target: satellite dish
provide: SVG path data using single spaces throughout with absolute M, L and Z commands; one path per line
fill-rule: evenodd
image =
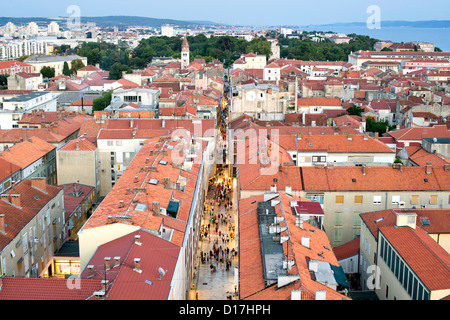
M 168 271 L 163 269 L 163 268 L 160 267 L 159 266 L 158 271 L 160 275 L 160 276 L 159 280 L 163 279 L 161 278 L 164 277 L 166 272 Z

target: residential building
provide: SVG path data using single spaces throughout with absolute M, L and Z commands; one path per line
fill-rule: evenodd
M 400 62 L 404 60 L 409 60 L 418 58 L 421 59 L 450 59 L 450 53 L 446 52 L 400 52 L 378 51 L 363 51 L 362 50 L 349 54 L 348 58 L 348 62 L 355 66 L 355 68 L 360 69 L 363 63 L 370 60 L 379 61 L 395 61 Z
M 382 142 L 371 137 L 367 134 L 341 135 L 338 134 L 334 135 L 278 135 L 279 145 L 285 149 L 291 156 L 295 165 L 302 167 L 319 165 L 330 166 L 389 166 L 394 163 L 396 154 L 386 145 Z
M 39 110 L 55 112 L 57 108 L 56 103 L 56 98 L 52 92 L 38 91 L 34 91 L 28 93 L 16 96 L 7 100 L 3 101 L 3 108 L 0 112 L 0 128 L 5 129 L 18 128 L 18 123 L 22 118 L 24 114 Z
M 64 228 L 66 241 L 77 241 L 78 237 L 77 233 L 91 215 L 93 211 L 93 207 L 97 199 L 95 189 L 94 187 L 89 186 L 77 183 L 62 184 L 64 192 L 65 224 Z
M 314 97 L 316 98 L 299 98 L 297 101 L 297 109 L 299 113 L 323 113 L 324 110 L 338 110 L 343 109 L 341 100 L 338 98 Z
M 13 40 L 9 40 L 5 42 L 1 41 L 0 44 L 0 60 L 11 60 L 20 58 L 24 56 L 37 55 L 47 55 L 47 41 L 29 40 L 15 39 Z M 31 72 L 40 72 L 35 70 L 34 70 Z
M 239 59 L 236 60 L 233 64 L 233 70 L 239 68 L 244 70 L 247 69 L 262 69 L 266 66 L 266 62 L 267 58 L 266 55 L 258 55 L 254 53 L 250 53 L 246 54 L 242 54 Z
M 18 61 L 12 60 L 8 61 L 0 61 L 0 74 L 5 75 L 13 75 L 17 73 L 32 73 L 32 65 Z
M 39 85 L 43 83 L 42 74 L 38 73 L 26 73 L 22 72 L 20 73 L 15 73 L 14 75 L 10 75 L 7 80 L 8 86 L 8 90 L 27 90 L 36 91 L 39 89 Z
M 33 137 L 28 140 L 26 140 L 11 147 L 4 149 L 0 156 L 1 158 L 14 164 L 22 169 L 20 175 L 22 179 L 27 179 L 35 177 L 44 178 L 47 184 L 52 185 L 56 185 L 56 147 L 53 145 L 37 137 Z
M 350 241 L 339 246 L 333 248 L 333 251 L 339 264 L 342 268 L 347 277 L 349 283 L 350 289 L 356 290 L 360 288 L 359 262 L 360 248 L 360 239 L 359 237 Z
M 87 66 L 87 58 L 76 55 L 58 56 L 52 56 L 43 54 L 44 55 L 33 55 L 24 60 L 25 63 L 32 65 L 33 68 L 32 73 L 39 73 L 44 66 L 54 68 L 55 70 L 55 77 L 63 74 L 64 63 L 67 62 L 70 69 L 72 66 L 72 62 L 76 60 L 81 60 L 84 65 Z
M 2 276 L 13 277 L 51 277 L 53 273 L 51 267 L 54 252 L 61 246 L 65 238 L 63 229 L 64 225 L 64 211 L 63 188 L 47 185 L 44 178 L 34 178 L 30 180 L 22 180 L 11 189 L 1 195 L 0 206 L 1 210 L 0 219 L 0 252 L 1 272 Z
M 295 209 L 302 199 L 293 197 L 287 193 L 269 192 L 261 195 L 239 200 L 239 300 L 351 300 L 344 293 L 348 286 L 344 273 L 339 265 L 324 231 L 319 229 L 305 221 L 304 217 L 310 212 L 306 209 L 299 212 Z
M 10 188 L 20 181 L 22 178 L 21 172 L 21 168 L 17 165 L 10 162 L 0 157 L 0 193 L 2 193 Z
M 174 35 L 174 31 L 173 26 L 168 25 L 165 25 L 161 26 L 161 36 L 173 37 Z
M 397 164 L 391 167 L 336 167 L 332 168 L 314 167 L 300 167 L 300 173 L 303 186 L 303 197 L 317 201 L 322 204 L 325 213 L 324 228 L 333 246 L 338 246 L 359 236 L 361 231 L 359 213 L 370 212 L 383 209 L 402 208 L 450 208 L 448 196 L 450 185 L 450 171 L 448 167 L 433 168 L 430 164 L 425 167 L 403 167 Z
M 270 63 L 264 67 L 263 80 L 268 81 L 279 81 L 281 78 L 281 71 L 280 73 L 281 68 L 275 63 Z
M 191 286 L 190 280 L 193 276 L 195 263 L 199 259 L 197 247 L 199 236 L 204 195 L 207 190 L 209 176 L 212 172 L 207 160 L 214 146 L 208 146 L 207 141 L 189 136 L 187 143 L 187 154 L 177 156 L 175 153 L 182 140 L 168 136 L 147 140 L 122 175 L 83 227 L 78 234 L 80 243 L 80 258 L 82 273 L 89 270 L 89 262 L 103 245 L 120 238 L 143 229 L 164 242 L 175 245 L 179 254 L 174 251 L 176 263 L 175 269 L 170 268 L 167 281 L 172 286 L 166 299 L 182 300 L 188 297 Z M 141 267 L 155 259 L 144 256 L 137 256 L 133 254 L 134 258 L 142 259 Z M 131 268 L 129 272 L 134 272 Z
M 277 85 L 258 85 L 251 84 L 247 85 L 241 85 L 233 91 L 233 95 L 231 99 L 230 114 L 230 120 L 235 119 L 245 114 L 246 114 L 260 120 L 283 120 L 288 106 L 287 101 L 280 97 L 280 91 Z
M 362 222 L 361 228 L 360 257 L 361 283 L 364 289 L 374 290 L 381 300 L 439 300 L 449 295 L 449 282 L 444 280 L 448 278 L 448 262 L 450 246 L 448 236 L 448 223 L 449 209 L 392 209 L 364 213 L 360 214 Z M 377 266 L 376 271 L 369 266 Z
M 57 185 L 66 185 L 75 183 L 95 188 L 95 200 L 99 199 L 101 186 L 100 185 L 100 158 L 97 146 L 82 136 L 78 138 L 71 140 L 56 150 L 57 178 Z

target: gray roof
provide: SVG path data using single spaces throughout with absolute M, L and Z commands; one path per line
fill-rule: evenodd
M 44 91 L 35 91 L 16 96 L 7 100 L 4 101 L 7 102 L 23 102 L 31 100 L 44 95 L 51 94 L 52 94 L 52 92 Z
M 450 144 L 450 138 L 426 138 L 422 139 L 424 140 L 431 143 L 446 144 Z
M 95 91 L 83 91 L 85 92 L 77 91 L 66 91 L 57 96 L 57 102 L 60 104 L 72 103 L 81 99 L 82 96 L 85 101 L 88 100 L 93 100 L 99 97 L 101 97 L 101 92 Z
M 58 56 L 42 55 L 33 55 L 23 61 L 26 63 L 38 63 L 57 62 L 72 61 L 78 59 L 84 59 L 86 58 L 76 55 Z

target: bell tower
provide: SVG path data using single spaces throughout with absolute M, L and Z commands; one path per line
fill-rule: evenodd
M 190 62 L 189 53 L 189 45 L 187 40 L 187 36 L 185 35 L 182 43 L 181 54 L 181 69 L 184 69 L 188 66 Z

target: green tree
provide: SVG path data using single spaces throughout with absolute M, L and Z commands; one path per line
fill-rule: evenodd
M 81 59 L 75 59 L 77 60 L 73 60 L 72 63 L 70 70 L 71 74 L 76 74 L 78 70 L 84 67 L 85 66 Z
M 132 73 L 132 69 L 128 66 L 117 62 L 112 65 L 109 71 L 109 79 L 112 80 L 117 80 L 122 78 L 123 72 L 130 73 Z
M 67 76 L 70 76 L 71 74 L 71 72 L 67 62 L 64 62 L 63 69 L 63 74 Z
M 97 98 L 93 100 L 93 111 L 101 111 L 105 109 L 111 103 L 112 95 L 112 90 L 108 90 L 104 92 L 103 92 L 101 97 Z
M 263 38 L 255 38 L 249 42 L 246 50 L 248 54 L 249 53 L 252 52 L 257 54 L 266 55 L 267 59 L 269 58 L 272 53 L 271 49 L 271 45 L 269 41 L 267 39 Z
M 349 115 L 352 115 L 361 116 L 361 115 L 364 110 L 364 109 L 354 105 L 351 107 L 347 108 L 347 110 L 346 110 Z
M 55 77 L 55 69 L 53 67 L 45 66 L 43 68 L 42 66 L 40 73 L 42 74 L 43 78 L 51 78 Z
M 388 130 L 391 130 L 396 127 L 392 126 L 389 126 L 389 122 L 387 120 L 385 121 L 377 121 L 371 117 L 367 117 L 366 122 L 366 131 L 371 132 L 378 132 L 380 135 L 384 133 Z

